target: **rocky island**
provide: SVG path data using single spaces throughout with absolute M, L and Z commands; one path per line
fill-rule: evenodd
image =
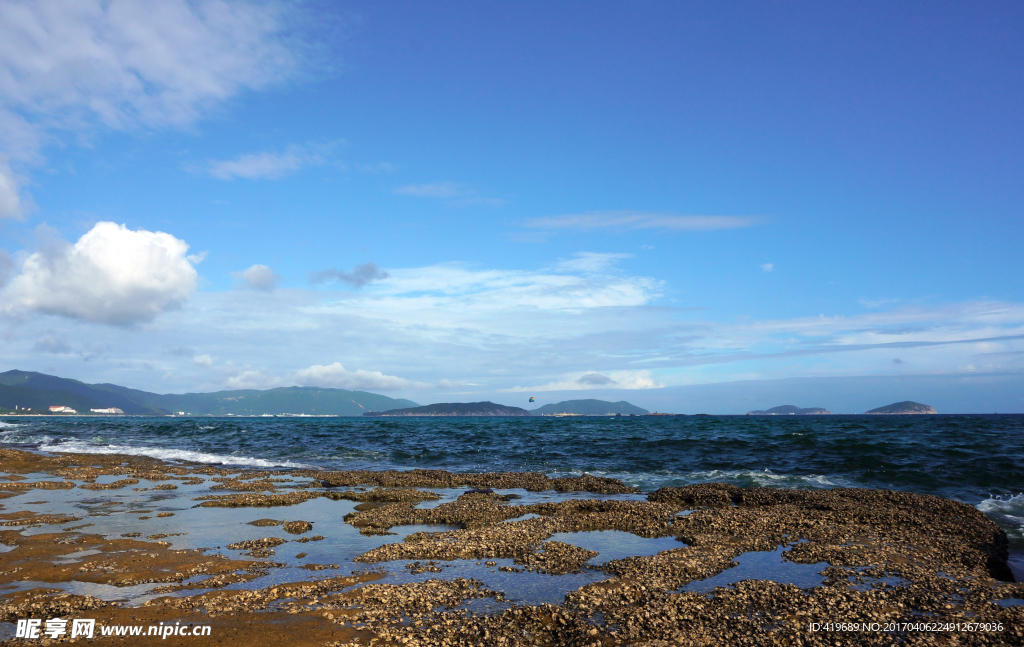
M 650 412 L 625 401 L 613 402 L 591 399 L 574 400 L 564 401 L 554 404 L 547 404 L 530 411 L 531 415 L 542 416 L 576 415 L 589 416 L 630 415 L 645 415 Z
M 866 414 L 879 415 L 895 415 L 918 414 L 936 414 L 937 412 L 932 406 L 911 401 L 903 401 L 867 411 Z
M 531 416 L 530 412 L 525 409 L 497 404 L 488 401 L 472 403 L 439 403 L 423 406 L 389 410 L 381 412 L 373 411 L 362 413 L 364 417 L 496 417 Z
M 832 412 L 823 408 L 801 408 L 794 405 L 782 405 L 766 410 L 756 410 L 748 412 L 746 415 L 831 415 Z

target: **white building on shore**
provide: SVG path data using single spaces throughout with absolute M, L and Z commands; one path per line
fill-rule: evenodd
M 71 407 L 60 405 L 56 405 L 54 406 L 50 406 L 49 409 L 50 413 L 66 413 L 75 414 L 78 412 Z
M 96 409 L 90 409 L 91 413 L 102 414 L 124 414 L 123 410 L 119 408 L 115 407 L 108 407 L 110 408 Z

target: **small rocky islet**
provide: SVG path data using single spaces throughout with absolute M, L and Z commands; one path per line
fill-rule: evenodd
M 840 488 L 829 490 L 742 489 L 722 482 L 660 489 L 645 495 L 613 479 L 586 476 L 555 479 L 536 473 L 461 474 L 438 470 L 384 471 L 241 470 L 117 455 L 46 455 L 5 448 L 0 455 L 0 622 L 23 618 L 90 617 L 102 624 L 196 623 L 212 625 L 215 638 L 228 645 L 258 636 L 265 645 L 520 645 L 579 646 L 762 645 L 1023 644 L 1024 585 L 1014 583 L 1008 566 L 1006 534 L 973 506 L 937 497 L 896 491 Z M 242 557 L 223 556 L 216 548 L 177 550 L 166 539 L 190 531 L 181 514 L 160 519 L 163 524 L 182 523 L 177 533 L 144 533 L 155 511 L 137 509 L 139 531 L 116 537 L 96 532 L 104 521 L 101 498 L 125 490 L 162 497 L 182 497 L 181 491 L 161 487 L 170 484 L 206 487 L 189 505 L 249 515 L 222 544 Z M 281 550 L 304 551 L 331 532 L 288 511 L 315 499 L 356 503 L 343 522 L 386 542 L 354 557 L 365 570 L 312 580 L 315 571 L 337 569 L 337 564 L 306 564 L 293 581 L 260 586 L 260 579 L 282 580 Z M 471 578 L 444 578 L 446 567 L 459 561 L 499 567 L 509 578 L 600 571 L 602 579 L 572 590 L 559 605 L 509 602 L 503 592 Z M 763 579 L 742 581 L 707 593 L 684 590 L 692 583 L 730 570 L 743 555 L 781 549 L 786 562 L 817 567 L 822 584 L 807 588 Z M 675 538 L 679 546 L 658 553 L 592 563 L 598 553 L 552 537 L 595 530 L 617 530 L 643 537 Z M 147 599 L 139 606 L 65 591 L 61 584 L 73 581 L 118 587 L 153 586 Z M 42 510 L 47 492 L 59 493 L 98 484 L 112 486 L 91 491 L 92 508 L 68 514 Z M 402 570 L 433 579 L 398 584 L 382 583 L 388 563 L 407 561 Z M 416 532 L 390 543 L 385 535 L 404 526 L 436 524 L 451 529 Z M 575 493 L 568 499 L 537 502 L 509 491 Z M 857 631 L 810 631 L 811 624 L 833 622 L 866 627 Z M 248 537 L 241 528 L 260 533 L 280 527 L 287 537 Z M 430 490 L 464 489 L 452 499 Z M 490 611 L 473 612 L 474 601 L 489 604 Z

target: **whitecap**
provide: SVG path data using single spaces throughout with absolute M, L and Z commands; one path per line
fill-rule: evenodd
M 104 445 L 95 445 L 77 441 L 68 441 L 56 444 L 45 443 L 39 447 L 43 451 L 67 453 L 119 454 L 143 456 L 170 461 L 186 461 L 210 464 L 250 466 L 268 468 L 273 467 L 312 468 L 307 465 L 290 461 L 271 461 L 257 458 L 215 454 L 181 449 L 149 447 L 136 447 L 112 444 Z
M 1000 497 L 994 497 L 985 499 L 976 505 L 977 509 L 986 513 L 996 513 L 1005 514 L 1009 513 L 1024 514 L 1024 494 L 1020 494 L 1004 498 Z
M 730 482 L 748 485 L 824 489 L 850 485 L 841 477 L 818 474 L 803 475 L 779 474 L 768 469 L 762 470 L 716 470 L 677 472 L 661 471 L 634 473 L 607 472 L 595 470 L 587 473 L 593 476 L 614 478 L 645 491 L 652 491 L 665 486 L 689 485 L 712 482 Z M 585 472 L 575 471 L 548 473 L 549 477 L 580 476 Z
M 985 499 L 979 503 L 975 507 L 1004 527 L 1012 538 L 1017 539 L 1024 537 L 1024 493 L 1007 497 L 993 497 Z

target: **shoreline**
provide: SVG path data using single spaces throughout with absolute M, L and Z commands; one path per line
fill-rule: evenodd
M 646 496 L 614 479 L 587 476 L 551 478 L 539 473 L 455 473 L 438 470 L 385 471 L 231 468 L 111 454 L 43 454 L 0 449 L 0 622 L 27 617 L 95 617 L 100 624 L 154 624 L 171 620 L 211 625 L 217 639 L 235 645 L 257 634 L 269 644 L 382 644 L 556 644 L 560 645 L 699 644 L 726 642 L 834 644 L 836 633 L 809 633 L 807 621 L 849 621 L 1003 623 L 1003 632 L 958 634 L 963 643 L 1020 643 L 1024 606 L 1000 606 L 995 600 L 1024 598 L 1024 585 L 1007 583 L 1006 534 L 974 507 L 932 496 L 881 490 L 787 490 L 710 484 L 660 489 Z M 753 579 L 708 594 L 689 590 L 703 580 L 728 574 L 734 563 L 784 550 L 779 564 L 816 569 L 820 584 L 809 588 Z M 572 588 L 557 606 L 512 600 L 516 580 L 552 582 L 585 575 L 594 581 Z M 637 543 L 660 541 L 660 551 L 595 563 L 599 552 L 576 544 L 605 534 Z M 137 607 L 67 590 L 72 582 L 81 589 L 127 590 L 149 587 L 150 593 Z M 300 563 L 285 551 L 329 557 L 357 542 L 365 542 L 347 563 Z M 886 644 L 918 633 L 880 631 L 858 636 L 858 644 Z M 211 546 L 175 544 L 208 530 L 188 517 L 208 514 Z M 507 592 L 485 584 L 480 577 L 511 585 Z

